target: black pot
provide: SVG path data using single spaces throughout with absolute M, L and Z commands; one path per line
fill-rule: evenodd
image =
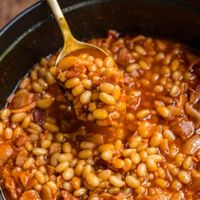
M 92 37 L 105 36 L 110 28 L 118 31 L 122 34 L 129 34 L 133 35 L 142 34 L 157 37 L 163 37 L 181 41 L 200 50 L 200 5 L 199 0 L 168 0 L 60 0 L 59 2 L 68 20 L 73 33 L 79 40 L 86 40 Z M 31 68 L 40 58 L 56 51 L 62 46 L 62 39 L 61 34 L 56 24 L 46 3 L 40 1 L 19 15 L 0 31 L 0 109 L 6 103 L 6 99 L 13 90 L 18 82 Z

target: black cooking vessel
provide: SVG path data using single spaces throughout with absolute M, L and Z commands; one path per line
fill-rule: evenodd
M 79 40 L 87 40 L 88 38 L 106 35 L 108 29 L 114 29 L 118 31 L 122 34 L 129 34 L 133 35 L 142 34 L 157 37 L 162 37 L 169 38 L 183 42 L 200 50 L 200 5 L 199 0 L 110 0 L 60 0 L 59 2 L 68 20 L 73 33 Z M 62 40 L 60 32 L 52 16 L 48 7 L 45 2 L 39 2 L 34 5 L 19 15 L 0 31 L 0 109 L 5 103 L 7 98 L 15 87 L 19 79 L 23 77 L 40 58 L 56 51 L 62 44 Z

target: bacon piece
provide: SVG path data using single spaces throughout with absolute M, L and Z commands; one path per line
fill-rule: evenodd
M 194 125 L 192 121 L 187 121 L 183 119 L 182 120 L 176 121 L 172 123 L 172 129 L 173 133 L 177 135 L 183 139 L 185 140 L 186 139 L 193 135 L 194 131 Z
M 11 103 L 11 104 L 14 109 L 18 109 L 23 107 L 31 103 L 33 100 L 34 95 L 31 93 L 29 93 L 25 91 L 23 92 L 22 92 L 15 94 L 15 95 Z
M 19 200 L 41 200 L 41 199 L 37 191 L 33 190 L 28 190 L 30 191 L 25 191 L 22 195 Z
M 14 151 L 12 147 L 10 146 L 12 145 L 6 144 L 0 144 L 0 166 L 2 166 L 6 163 L 9 158 L 11 158 L 11 157 L 14 153 Z
M 37 124 L 41 125 L 44 121 L 45 117 L 45 112 L 43 110 L 36 108 L 35 110 L 34 108 L 33 114 L 34 120 Z

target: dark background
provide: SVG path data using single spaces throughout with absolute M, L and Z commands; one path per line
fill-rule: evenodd
M 38 0 L 0 0 L 0 28 L 1 28 L 11 19 L 19 13 L 37 1 Z

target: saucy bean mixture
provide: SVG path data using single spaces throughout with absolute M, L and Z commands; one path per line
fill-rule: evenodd
M 101 67 L 108 71 L 108 76 L 113 73 L 112 62 L 109 57 L 102 60 L 96 60 L 89 55 L 83 53 L 77 57 L 69 57 L 60 67 L 59 71 L 54 67 L 56 54 L 43 59 L 35 65 L 30 73 L 20 81 L 17 91 L 8 98 L 8 106 L 2 109 L 0 115 L 0 168 L 1 186 L 7 195 L 7 199 L 16 200 L 112 200 L 200 200 L 200 194 L 200 72 L 198 66 L 199 55 L 185 45 L 172 41 L 147 37 L 141 35 L 136 37 L 121 37 L 114 31 L 109 31 L 108 38 L 92 39 L 90 42 L 103 48 L 111 54 L 120 70 L 120 76 L 114 78 L 98 81 L 102 74 Z M 117 119 L 116 116 L 122 114 L 118 107 L 123 91 L 119 89 L 118 85 L 125 90 L 123 97 L 126 103 L 126 113 L 123 120 L 116 126 L 112 126 L 100 133 L 96 130 L 77 120 L 76 115 L 77 110 L 90 120 L 97 122 L 100 126 L 110 124 Z M 75 59 L 94 63 L 86 67 L 91 67 L 90 75 L 84 77 L 79 73 L 68 78 L 66 74 L 71 74 L 67 64 L 71 62 L 79 70 L 81 66 L 74 64 Z M 60 77 L 60 80 L 68 90 L 65 96 L 56 82 L 56 77 Z M 80 107 L 76 110 L 72 104 L 75 100 Z M 91 89 L 95 81 L 98 86 L 96 91 Z M 110 117 L 110 113 L 115 113 L 116 117 Z
M 77 118 L 83 121 L 96 123 L 100 126 L 117 126 L 121 121 L 125 114 L 126 110 L 126 106 L 124 93 L 123 80 L 123 75 L 118 69 L 112 57 L 108 56 L 104 58 L 96 57 L 97 55 L 92 56 L 90 51 L 90 54 L 83 52 L 85 53 L 80 53 L 76 56 L 67 56 L 59 63 L 58 67 L 55 67 L 54 74 L 63 85 L 68 92 L 65 94 L 68 100 L 72 102 Z

